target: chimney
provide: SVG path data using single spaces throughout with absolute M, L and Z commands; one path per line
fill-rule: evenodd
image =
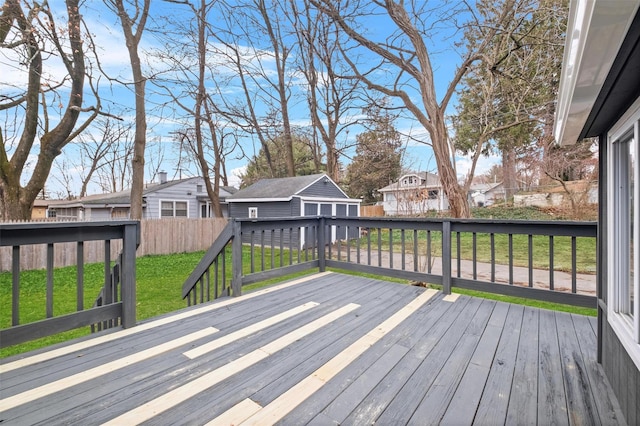
M 163 171 L 159 172 L 158 171 L 158 176 L 161 184 L 163 184 L 167 182 L 167 172 Z

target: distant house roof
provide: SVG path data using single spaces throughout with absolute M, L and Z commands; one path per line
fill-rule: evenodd
M 76 200 L 57 202 L 55 207 L 77 207 L 108 204 L 112 206 L 130 206 L 131 190 L 126 190 L 112 193 L 98 194 L 90 195 Z M 169 181 L 162 183 L 149 183 L 143 190 L 143 197 L 148 194 L 166 189 L 181 183 L 187 182 L 193 180 L 202 179 L 199 177 L 190 177 L 182 179 Z M 219 187 L 230 194 L 237 191 L 235 188 L 227 186 Z
M 499 182 L 495 183 L 488 183 L 472 184 L 470 187 L 470 191 L 473 192 L 485 193 L 494 189 L 502 185 L 502 182 Z
M 405 189 L 426 188 L 431 188 L 440 187 L 441 185 L 439 176 L 436 174 L 428 172 L 410 172 L 403 175 L 397 181 L 392 183 L 378 190 L 378 192 L 385 192 L 396 191 Z M 420 179 L 420 183 L 413 185 L 400 185 L 400 183 L 404 178 L 409 176 L 418 176 Z
M 280 178 L 262 179 L 246 188 L 240 190 L 226 199 L 230 202 L 251 201 L 289 201 L 294 196 L 299 194 L 307 188 L 318 181 L 325 178 L 343 193 L 345 198 L 349 198 L 336 183 L 323 173 L 310 175 Z

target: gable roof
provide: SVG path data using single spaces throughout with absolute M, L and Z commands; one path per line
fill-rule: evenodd
M 317 174 L 291 177 L 262 179 L 247 187 L 238 191 L 227 199 L 228 202 L 247 200 L 256 200 L 289 201 L 294 196 L 299 194 L 307 188 L 321 179 L 326 178 L 348 198 L 342 189 L 325 174 Z
M 486 183 L 472 184 L 470 187 L 470 192 L 474 192 L 485 193 L 497 188 L 503 184 L 502 182 L 497 182 L 493 183 Z

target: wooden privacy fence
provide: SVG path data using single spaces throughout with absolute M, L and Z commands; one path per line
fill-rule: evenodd
M 227 223 L 227 219 L 213 218 L 166 218 L 162 219 L 146 219 L 141 221 L 141 243 L 136 252 L 137 257 L 155 254 L 167 254 L 199 251 L 208 249 L 215 240 Z M 21 270 L 45 269 L 47 265 L 47 246 L 43 244 L 21 246 L 20 265 Z M 72 243 L 56 243 L 54 254 L 54 267 L 70 266 L 76 264 L 77 249 L 76 244 Z M 99 241 L 87 241 L 84 245 L 84 263 L 95 263 L 104 261 L 104 244 Z M 12 247 L 0 247 L 0 272 L 10 271 L 12 264 Z M 111 258 L 115 259 L 122 249 L 122 244 L 120 240 L 114 240 L 111 245 Z
M 368 206 L 360 206 L 360 216 L 363 217 L 384 217 L 385 215 L 384 209 L 382 205 L 372 205 Z

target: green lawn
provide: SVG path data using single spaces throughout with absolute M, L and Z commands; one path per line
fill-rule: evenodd
M 576 268 L 578 273 L 595 274 L 596 248 L 596 238 L 576 238 Z M 555 270 L 570 272 L 572 263 L 570 237 L 554 237 L 553 244 Z M 549 238 L 545 236 L 532 236 L 532 252 L 534 268 L 549 269 Z M 514 266 L 529 266 L 529 246 L 528 235 L 513 235 L 512 244 Z M 509 244 L 508 235 L 496 234 L 494 239 L 495 261 L 499 264 L 507 264 L 509 257 Z M 395 253 L 400 253 L 402 249 L 402 234 L 400 230 L 392 230 L 392 240 L 390 244 L 389 229 L 381 229 L 380 234 L 381 248 L 388 251 L 391 244 Z M 491 258 L 490 234 L 478 233 L 476 237 L 476 257 L 478 262 L 489 262 Z M 469 260 L 473 259 L 473 234 L 460 232 L 460 258 Z M 431 231 L 431 256 L 441 256 L 442 232 Z M 427 254 L 427 231 L 417 231 L 418 254 L 423 255 Z M 414 231 L 405 231 L 404 236 L 405 250 L 411 254 L 414 250 Z M 371 229 L 369 233 L 371 240 L 371 250 L 377 250 L 378 244 L 378 229 Z M 452 259 L 457 258 L 457 239 L 455 234 L 452 234 Z M 361 250 L 367 247 L 367 240 L 364 236 L 360 241 Z
M 137 319 L 141 320 L 186 307 L 186 302 L 181 298 L 182 284 L 202 257 L 203 251 L 194 253 L 157 256 L 145 256 L 137 259 Z M 45 318 L 46 278 L 46 271 L 42 270 L 22 271 L 20 279 L 20 323 L 33 322 Z M 54 269 L 54 316 L 76 311 L 76 267 L 65 267 Z M 0 350 L 0 358 L 88 334 L 90 330 L 86 327 Z M 87 264 L 84 269 L 84 308 L 92 306 L 104 279 L 103 264 Z M 11 324 L 11 272 L 2 272 L 0 276 L 0 328 L 8 328 Z

